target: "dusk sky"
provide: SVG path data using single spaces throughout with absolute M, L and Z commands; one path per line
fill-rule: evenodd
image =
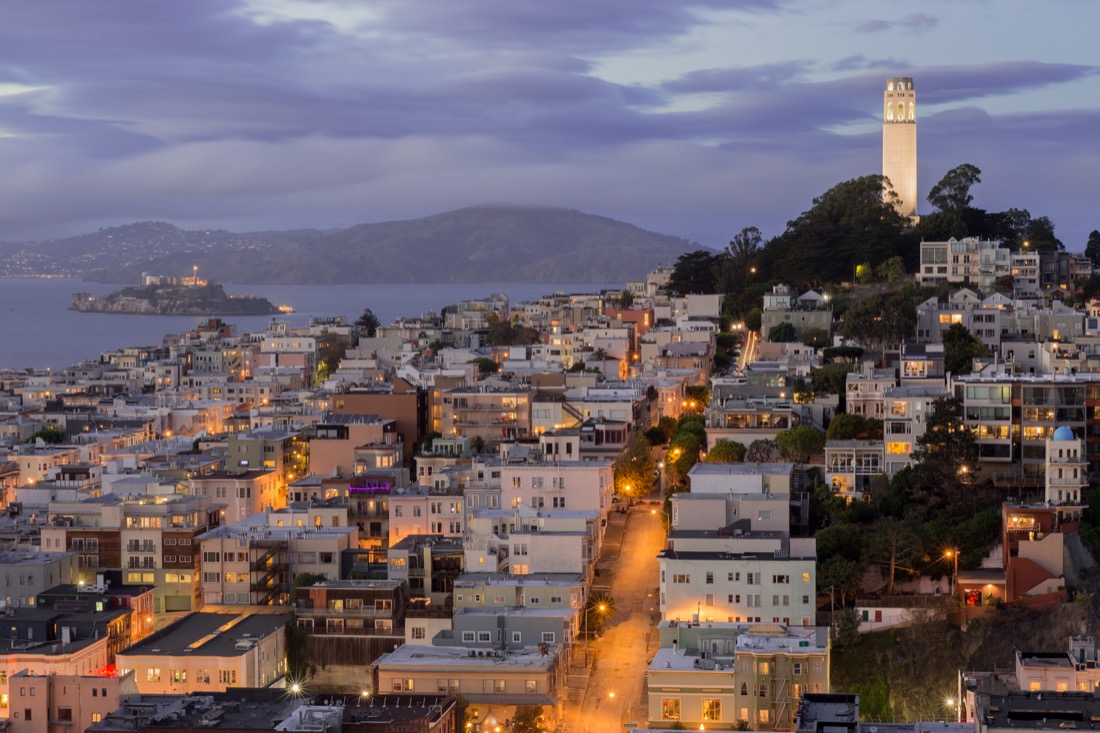
M 568 206 L 721 248 L 741 227 L 757 226 L 770 238 L 835 182 L 881 170 L 881 97 L 887 76 L 913 76 L 917 93 L 919 177 L 921 196 L 952 166 L 970 162 L 983 170 L 974 205 L 997 212 L 1013 205 L 1052 218 L 1067 249 L 1081 251 L 1089 231 L 1100 227 L 1100 90 L 1095 39 L 1100 3 L 1063 0 L 928 0 L 917 4 L 860 0 L 551 0 L 403 0 L 123 2 L 116 0 L 5 3 L 0 46 L 0 240 L 13 241 L 71 235 L 138 220 L 166 220 L 186 228 L 213 227 L 240 231 L 305 227 L 328 228 L 425 215 L 484 202 Z

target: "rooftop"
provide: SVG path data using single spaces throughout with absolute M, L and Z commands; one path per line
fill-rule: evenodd
M 377 667 L 420 667 L 424 668 L 443 667 L 461 667 L 470 670 L 512 668 L 545 669 L 556 663 L 556 647 L 550 646 L 550 654 L 543 654 L 536 648 L 519 651 L 509 651 L 500 656 L 476 656 L 477 650 L 459 646 L 424 646 L 404 644 L 393 651 L 385 654 L 376 661 Z
M 192 613 L 126 650 L 122 656 L 130 657 L 147 656 L 176 656 L 186 653 L 201 657 L 227 657 L 243 655 L 248 649 L 238 642 L 248 638 L 262 639 L 276 633 L 281 633 L 290 620 L 290 614 L 263 614 L 247 615 L 212 613 Z

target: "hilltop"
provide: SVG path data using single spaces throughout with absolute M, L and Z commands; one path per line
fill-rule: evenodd
M 66 239 L 40 243 L 0 245 L 0 276 L 66 275 L 104 282 L 134 282 L 144 272 L 183 273 L 197 265 L 202 272 L 217 272 L 220 282 L 261 284 L 531 282 L 615 282 L 642 277 L 657 264 L 674 262 L 678 256 L 699 246 L 681 238 L 651 232 L 623 222 L 570 209 L 499 206 L 477 206 L 412 220 L 364 224 L 336 231 L 307 230 L 241 233 L 218 230 L 187 231 L 163 222 L 143 222 Z

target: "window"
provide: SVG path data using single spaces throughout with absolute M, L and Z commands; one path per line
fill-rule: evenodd
M 475 641 L 475 633 L 471 631 L 462 631 L 462 641 L 469 643 Z
M 426 638 L 426 631 L 425 627 L 419 626 L 414 626 L 411 630 L 411 638 L 413 639 L 422 640 Z
M 662 698 L 661 704 L 662 710 L 662 720 L 669 720 L 676 721 L 680 720 L 681 713 L 680 698 Z
M 57 707 L 57 722 L 72 722 L 73 719 L 72 714 L 72 707 Z
M 512 643 L 522 643 L 522 633 L 517 631 L 512 631 Z
M 762 675 L 766 675 L 770 673 L 770 666 L 768 662 L 760 662 L 758 665 L 758 673 Z
M 740 695 L 744 696 L 748 696 L 748 692 L 747 683 L 742 683 L 740 690 Z
M 766 709 L 762 709 L 758 711 L 758 719 L 759 723 L 764 724 L 770 723 L 770 711 Z
M 714 572 L 706 572 L 705 579 L 705 584 L 714 584 Z
M 702 719 L 705 721 L 721 721 L 721 699 L 710 699 L 704 698 L 702 702 Z
M 102 713 L 95 712 L 91 714 L 91 722 L 96 723 L 102 721 Z
M 555 632 L 542 632 L 542 643 L 555 643 Z
M 32 710 L 33 709 L 28 708 L 24 709 L 24 718 L 27 722 L 32 720 Z
M 525 689 L 526 693 L 531 694 L 537 693 L 537 680 L 526 680 L 525 685 Z
M 478 642 L 491 642 L 491 632 L 485 631 L 478 631 Z
M 673 584 L 687 584 L 691 582 L 689 574 L 673 574 Z
M 158 668 L 147 668 L 147 682 L 161 682 L 161 670 Z

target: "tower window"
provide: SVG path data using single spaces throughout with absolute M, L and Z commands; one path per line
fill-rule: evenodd
M 897 106 L 897 117 L 899 121 L 905 120 L 905 106 L 904 102 L 899 102 Z

